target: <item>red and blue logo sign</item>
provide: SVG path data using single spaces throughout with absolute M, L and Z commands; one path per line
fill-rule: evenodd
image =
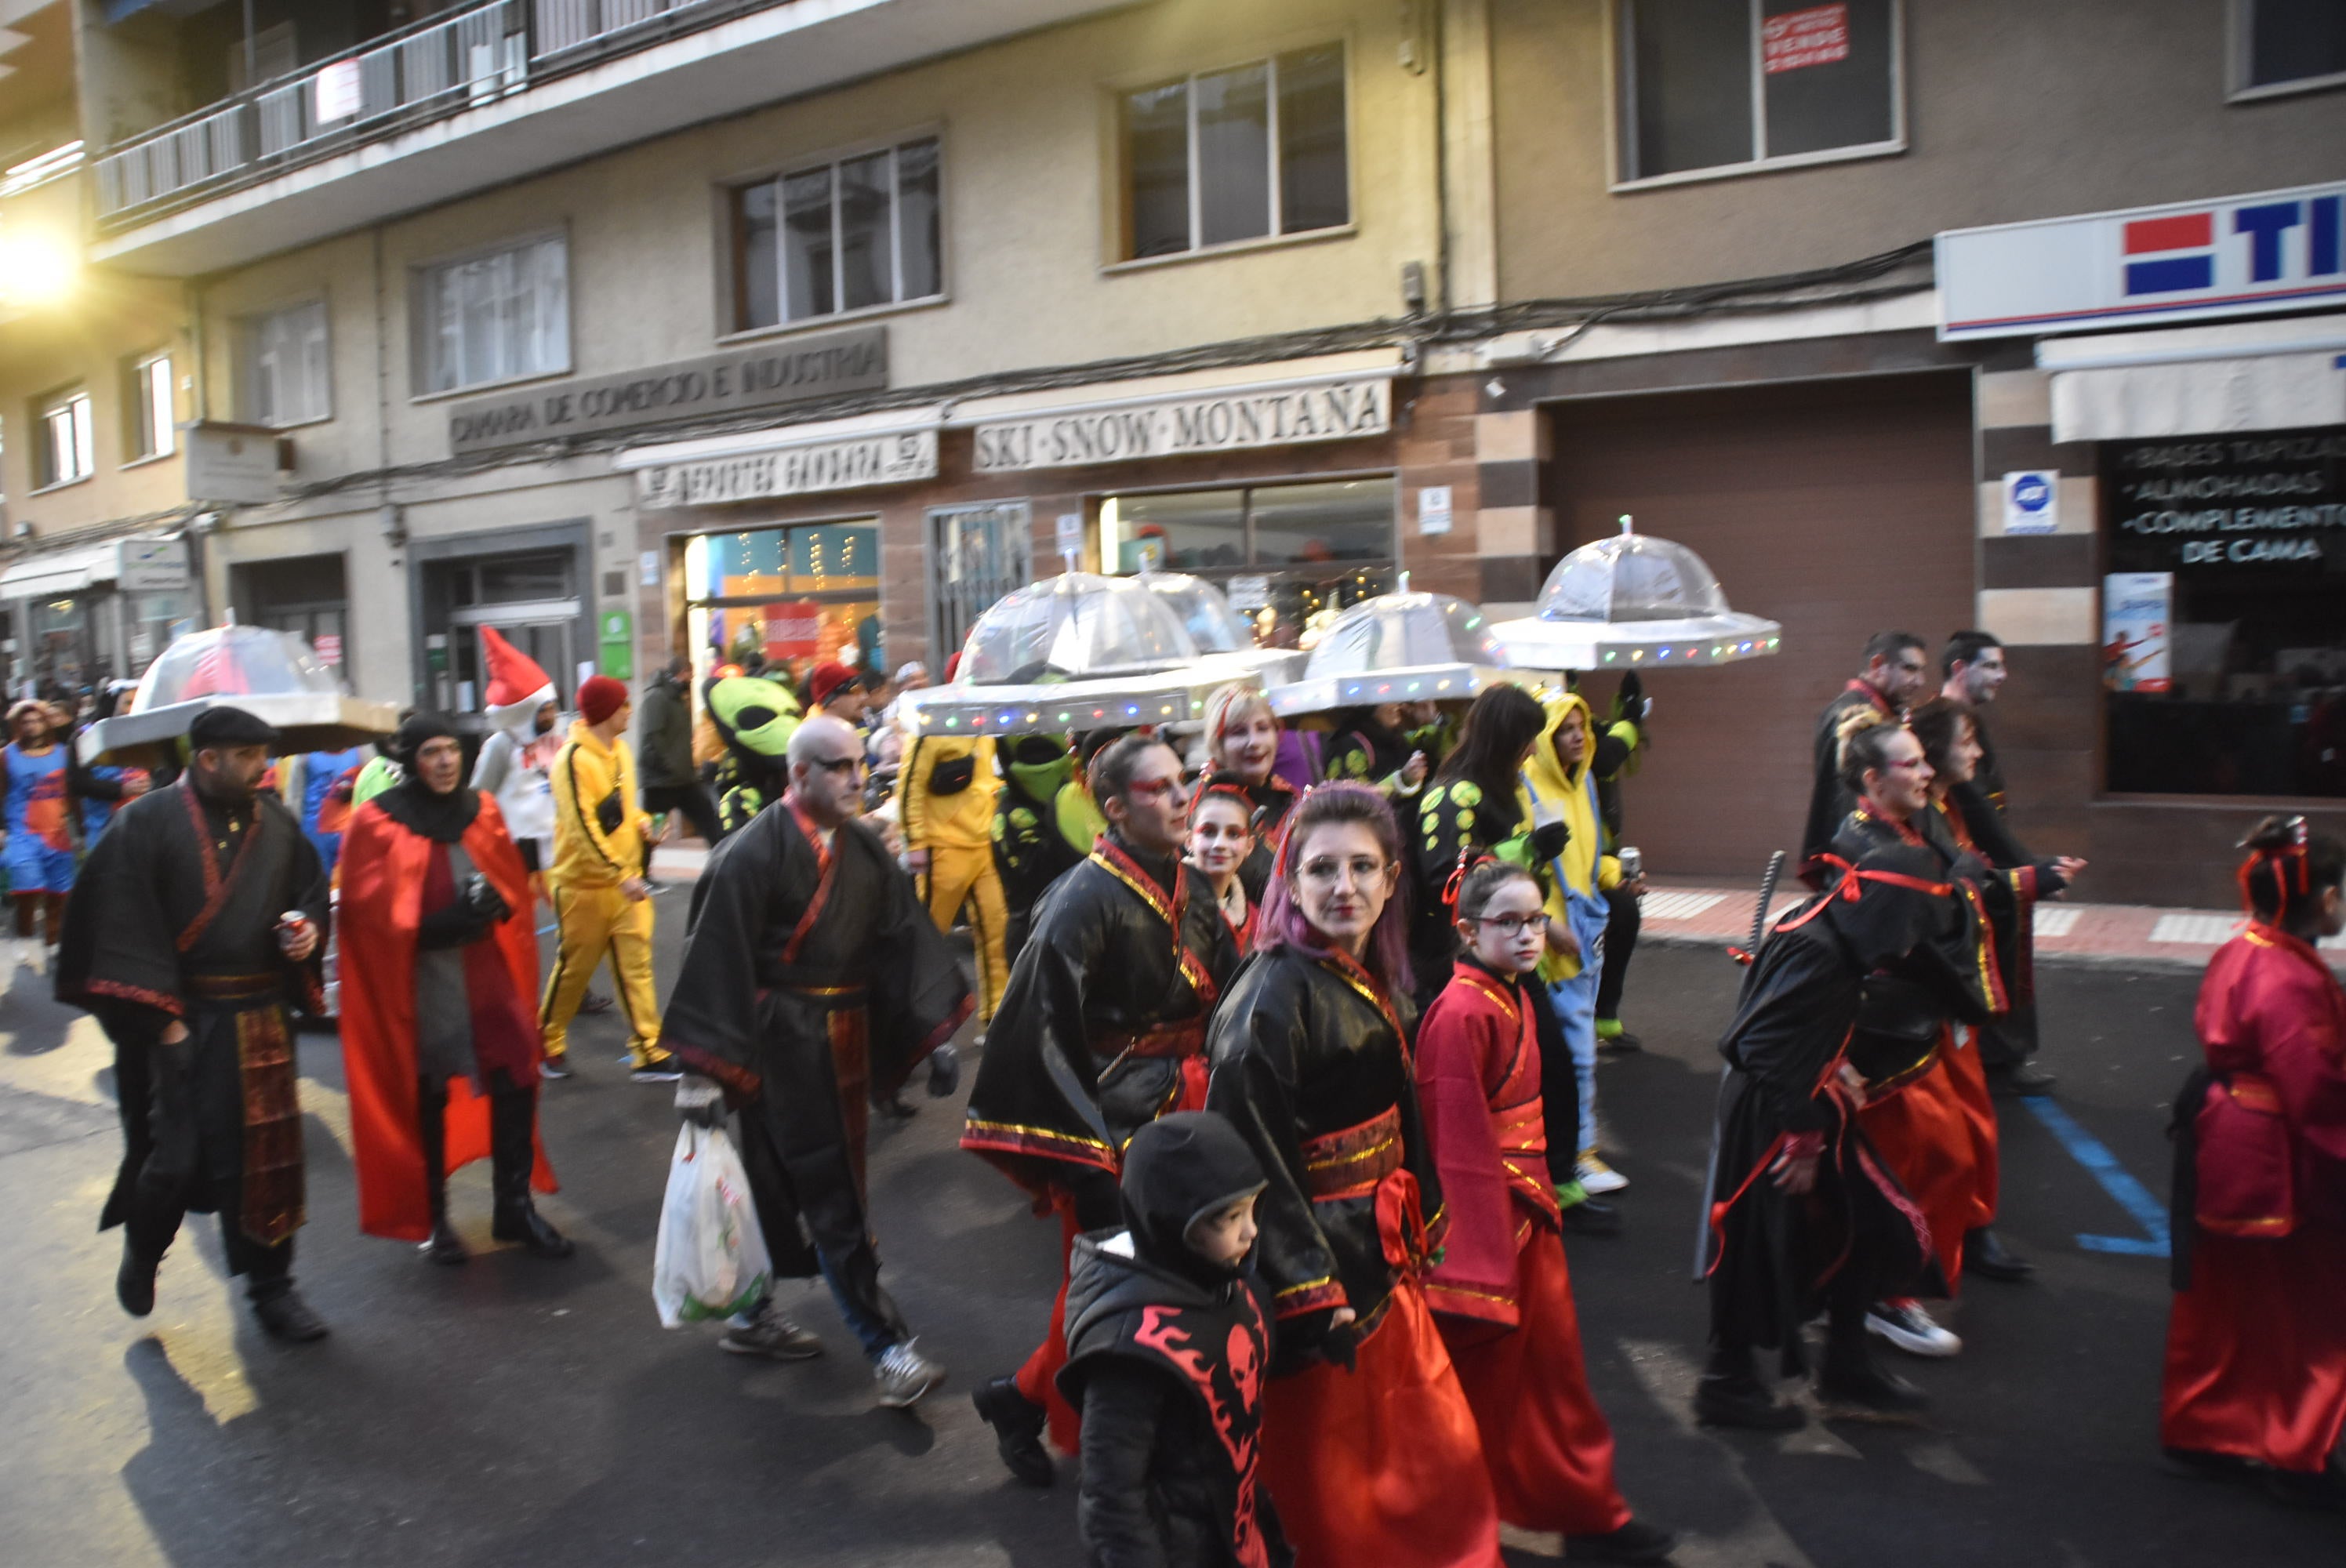
M 2210 320 L 2290 310 L 2315 300 L 2346 300 L 2346 181 L 2231 198 L 1949 231 L 1936 237 L 1942 339 L 1990 337 L 2138 322 Z
M 2246 238 L 2249 282 L 2266 285 L 2300 275 L 2310 280 L 2341 275 L 2341 219 L 2346 219 L 2346 201 L 2333 194 L 2300 200 L 2276 201 L 2137 219 L 2124 224 L 2124 292 L 2128 298 L 2215 289 L 2219 243 Z M 2302 249 L 2290 243 L 2302 229 Z M 2301 253 L 2301 270 L 2290 263 Z

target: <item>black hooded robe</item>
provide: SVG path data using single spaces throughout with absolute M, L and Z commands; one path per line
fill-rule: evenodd
M 742 1155 L 777 1276 L 811 1278 L 827 1257 L 847 1291 L 901 1333 L 901 1319 L 879 1286 L 865 1184 L 866 1135 L 872 1101 L 892 1095 L 920 1062 L 954 1033 L 974 1008 L 967 983 L 905 875 L 874 832 L 854 820 L 839 827 L 827 848 L 788 795 L 729 837 L 712 854 L 694 890 L 691 923 L 680 972 L 663 1015 L 663 1044 L 690 1072 L 717 1081 L 741 1115 Z
M 1837 1287 L 1872 1299 L 1926 1283 L 1931 1259 L 1927 1223 L 1859 1127 L 1852 1095 L 1839 1079 L 1859 1020 L 1868 976 L 1930 944 L 1954 942 L 1962 909 L 1933 850 L 1902 844 L 1869 851 L 1858 871 L 1902 880 L 1843 881 L 1780 919 L 1748 974 L 1719 1048 L 1729 1067 L 1721 1085 L 1698 1257 L 1709 1282 L 1713 1343 L 1779 1349 L 1788 1374 L 1806 1367 L 1800 1329 Z M 1789 1140 L 1821 1139 L 1816 1184 L 1809 1195 L 1790 1195 L 1776 1184 L 1770 1167 Z
M 1281 1568 L 1294 1560 L 1258 1478 L 1262 1399 L 1270 1352 L 1270 1315 L 1247 1274 L 1216 1268 L 1187 1246 L 1187 1230 L 1196 1217 L 1260 1188 L 1261 1174 L 1247 1147 L 1219 1117 L 1184 1114 L 1165 1124 L 1163 1139 L 1127 1171 L 1121 1188 L 1126 1228 L 1090 1234 L 1076 1241 L 1067 1305 L 1068 1364 L 1056 1375 L 1057 1389 L 1083 1415 L 1083 1488 L 1077 1512 L 1082 1538 L 1101 1568 Z
M 188 778 L 128 803 L 89 854 L 67 905 L 54 983 L 56 999 L 97 1013 L 124 1054 L 143 1058 L 147 1115 L 126 1115 L 126 1156 L 99 1224 L 128 1223 L 140 1249 L 159 1257 L 187 1211 L 220 1213 L 230 1271 L 277 1281 L 290 1268 L 292 1233 L 305 1219 L 303 1145 L 289 1000 L 317 1012 L 331 897 L 321 861 L 290 811 L 270 793 L 231 807 L 204 799 Z M 299 910 L 320 928 L 321 942 L 311 961 L 297 967 L 282 958 L 275 931 L 280 913 Z M 159 1038 L 174 1020 L 188 1028 L 188 1040 L 166 1046 Z M 138 1074 L 123 1073 L 120 1091 L 138 1093 Z

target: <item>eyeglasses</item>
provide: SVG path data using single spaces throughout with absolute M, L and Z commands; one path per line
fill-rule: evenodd
M 862 772 L 867 765 L 861 756 L 833 759 L 810 759 L 810 765 L 836 776 L 851 771 Z
M 1504 938 L 1513 939 L 1534 928 L 1544 928 L 1547 918 L 1543 911 L 1529 914 L 1490 917 L 1468 917 L 1468 922 L 1495 931 Z

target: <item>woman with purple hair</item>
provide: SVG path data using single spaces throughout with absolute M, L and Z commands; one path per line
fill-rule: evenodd
M 1444 1226 L 1440 1192 L 1422 1129 L 1408 1049 L 1413 1019 L 1398 832 L 1385 799 L 1365 785 L 1333 782 L 1307 791 L 1290 816 L 1255 935 L 1256 954 L 1227 993 L 1211 1023 L 1209 1108 L 1228 1116 L 1253 1147 L 1270 1180 L 1258 1203 L 1258 1268 L 1273 1299 L 1280 1351 L 1262 1420 L 1262 1471 L 1303 1567 L 1374 1563 L 1396 1568 L 1498 1568 L 1497 1511 L 1473 1414 L 1428 1310 L 1421 1278 Z

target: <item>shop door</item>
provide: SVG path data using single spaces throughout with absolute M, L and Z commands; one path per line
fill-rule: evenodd
M 492 626 L 518 650 L 532 658 L 550 677 L 565 711 L 570 708 L 576 687 L 577 616 L 575 601 L 561 601 L 551 604 L 474 606 L 453 613 L 449 669 L 442 677 L 450 687 L 448 712 L 474 713 L 484 708 L 488 675 L 478 628 Z
M 1689 546 L 1713 568 L 1733 608 L 1783 623 L 1780 654 L 1711 670 L 1647 674 L 1647 693 L 1655 699 L 1651 751 L 1623 787 L 1626 834 L 1655 872 L 1756 882 L 1771 850 L 1797 852 L 1812 777 L 1812 732 L 1821 709 L 1860 668 L 1863 643 L 1877 629 L 1905 629 L 1925 639 L 1933 660 L 1949 633 L 1974 624 L 1974 491 L 1969 378 L 1942 374 L 1872 378 L 1575 402 L 1553 407 L 1555 494 L 1560 540 L 1567 548 L 1614 534 L 1624 513 L 1644 532 Z M 1583 685 L 1601 715 L 1616 682 L 1594 677 Z
M 933 509 L 930 514 L 932 558 L 931 679 L 943 681 L 944 662 L 960 650 L 972 624 L 994 600 L 1031 581 L 1032 508 L 1026 501 Z

